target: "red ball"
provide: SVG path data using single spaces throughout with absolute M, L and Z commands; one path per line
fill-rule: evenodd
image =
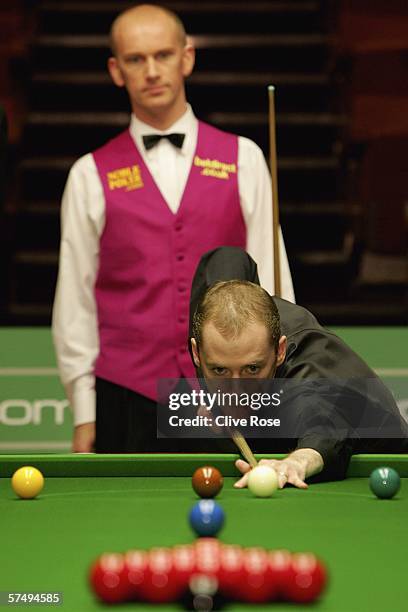
M 190 578 L 196 571 L 196 551 L 192 545 L 179 545 L 174 547 L 172 551 L 173 567 L 175 574 L 175 579 L 183 592 L 187 590 Z
M 244 553 L 241 547 L 233 545 L 223 545 L 220 552 L 218 577 L 219 581 L 219 589 L 223 596 L 229 599 L 235 599 L 237 586 L 241 584 L 244 579 Z
M 268 570 L 268 554 L 263 548 L 247 548 L 244 555 L 243 578 L 241 584 L 237 586 L 237 592 L 243 602 L 254 603 L 261 603 L 273 600 L 276 595 L 276 585 L 271 574 Z
M 144 582 L 148 558 L 148 554 L 146 551 L 136 550 L 129 550 L 125 555 L 125 564 L 124 568 L 125 578 L 129 586 L 130 599 L 133 601 L 140 599 L 141 595 L 140 592 L 141 586 Z
M 215 538 L 205 537 L 196 540 L 192 546 L 176 547 L 173 554 L 179 556 L 179 561 L 174 563 L 176 570 L 183 566 L 185 567 L 181 574 L 184 590 L 182 599 L 182 603 L 192 609 L 193 602 L 189 598 L 202 597 L 214 597 L 218 596 L 218 590 L 219 582 L 218 577 L 220 565 L 220 551 L 223 545 Z M 180 577 L 180 569 L 178 573 Z
M 321 562 L 312 553 L 297 553 L 292 556 L 288 587 L 286 591 L 286 597 L 289 601 L 299 603 L 307 603 L 315 601 L 320 595 L 326 586 L 327 580 L 327 573 L 325 568 Z
M 218 577 L 218 575 L 220 568 L 220 559 L 218 555 L 215 555 L 209 552 L 199 552 L 196 556 L 196 565 L 195 569 L 196 573 L 203 575 L 214 576 Z
M 154 548 L 149 551 L 143 581 L 140 585 L 139 593 L 142 600 L 152 603 L 163 603 L 175 601 L 181 593 L 182 589 L 176 578 L 176 573 L 174 569 L 172 550 L 165 548 Z
M 292 575 L 291 574 L 291 566 L 292 556 L 290 552 L 286 550 L 276 550 L 268 552 L 268 571 L 270 578 L 269 578 L 275 585 L 275 598 L 277 599 L 284 598 L 290 583 Z
M 196 557 L 195 562 L 196 566 L 195 569 L 197 574 L 218 576 L 218 573 L 220 565 L 220 557 L 222 545 L 216 538 L 206 537 L 198 538 L 194 544 L 194 548 Z
M 192 479 L 192 486 L 197 495 L 203 498 L 213 498 L 220 492 L 223 486 L 223 476 L 217 468 L 210 466 L 204 466 L 197 469 L 194 473 Z
M 128 601 L 131 595 L 131 591 L 126 577 L 124 555 L 115 553 L 106 553 L 96 560 L 91 567 L 89 575 L 89 580 L 91 587 L 98 598 L 107 603 L 118 603 Z
M 208 553 L 209 555 L 213 555 L 219 557 L 221 550 L 224 545 L 215 537 L 201 537 L 196 539 L 193 545 L 196 555 L 203 553 Z

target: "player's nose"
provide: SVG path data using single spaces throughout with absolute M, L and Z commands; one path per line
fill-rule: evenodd
M 151 79 L 156 78 L 158 75 L 158 71 L 157 64 L 155 59 L 151 57 L 149 57 L 148 59 L 147 57 L 146 68 L 146 76 Z
M 242 372 L 238 372 L 233 374 L 230 380 L 230 385 L 231 391 L 236 392 L 242 392 L 243 388 L 243 383 L 242 379 L 246 378 L 245 377 Z

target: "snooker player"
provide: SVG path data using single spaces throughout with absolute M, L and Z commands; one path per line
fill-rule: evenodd
M 267 379 L 274 378 L 304 381 L 325 381 L 329 392 L 320 396 L 315 394 L 310 402 L 302 396 L 300 404 L 303 433 L 297 440 L 255 439 L 250 443 L 262 452 L 290 452 L 283 460 L 262 460 L 261 463 L 272 465 L 277 472 L 281 489 L 287 482 L 299 488 L 307 488 L 306 479 L 319 475 L 316 479 L 332 480 L 345 478 L 351 455 L 356 452 L 408 452 L 408 426 L 402 418 L 392 395 L 369 367 L 336 335 L 322 327 L 309 311 L 280 298 L 270 296 L 259 284 L 256 264 L 245 251 L 234 247 L 224 247 L 208 252 L 202 257 L 193 280 L 190 304 L 190 351 L 199 377 L 208 381 L 218 379 Z M 315 423 L 333 423 L 333 413 L 342 424 L 348 411 L 358 412 L 368 406 L 378 424 L 392 429 L 393 433 L 390 438 L 362 439 L 345 436 L 340 430 L 318 427 Z M 342 405 L 337 391 L 330 395 L 332 389 L 339 389 L 332 381 L 357 381 L 352 384 L 363 392 L 346 392 L 346 406 Z M 239 459 L 236 464 L 243 476 L 234 486 L 246 487 L 250 465 Z

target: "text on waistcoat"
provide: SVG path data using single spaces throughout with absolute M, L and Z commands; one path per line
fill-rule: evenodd
M 197 154 L 194 158 L 194 165 L 202 168 L 200 174 L 204 176 L 209 176 L 221 179 L 229 179 L 231 173 L 236 173 L 236 164 L 232 163 L 228 163 L 222 162 L 218 160 L 212 159 L 202 159 Z
M 107 178 L 110 191 L 111 190 L 123 188 L 128 191 L 140 188 L 144 186 L 139 165 L 132 165 L 134 166 L 116 169 L 107 173 Z

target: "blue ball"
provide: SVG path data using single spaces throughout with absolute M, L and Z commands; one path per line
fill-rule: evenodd
M 223 525 L 225 517 L 223 509 L 218 503 L 211 499 L 203 499 L 196 503 L 191 510 L 189 517 L 190 524 L 192 528 L 198 536 L 215 536 L 221 529 Z

